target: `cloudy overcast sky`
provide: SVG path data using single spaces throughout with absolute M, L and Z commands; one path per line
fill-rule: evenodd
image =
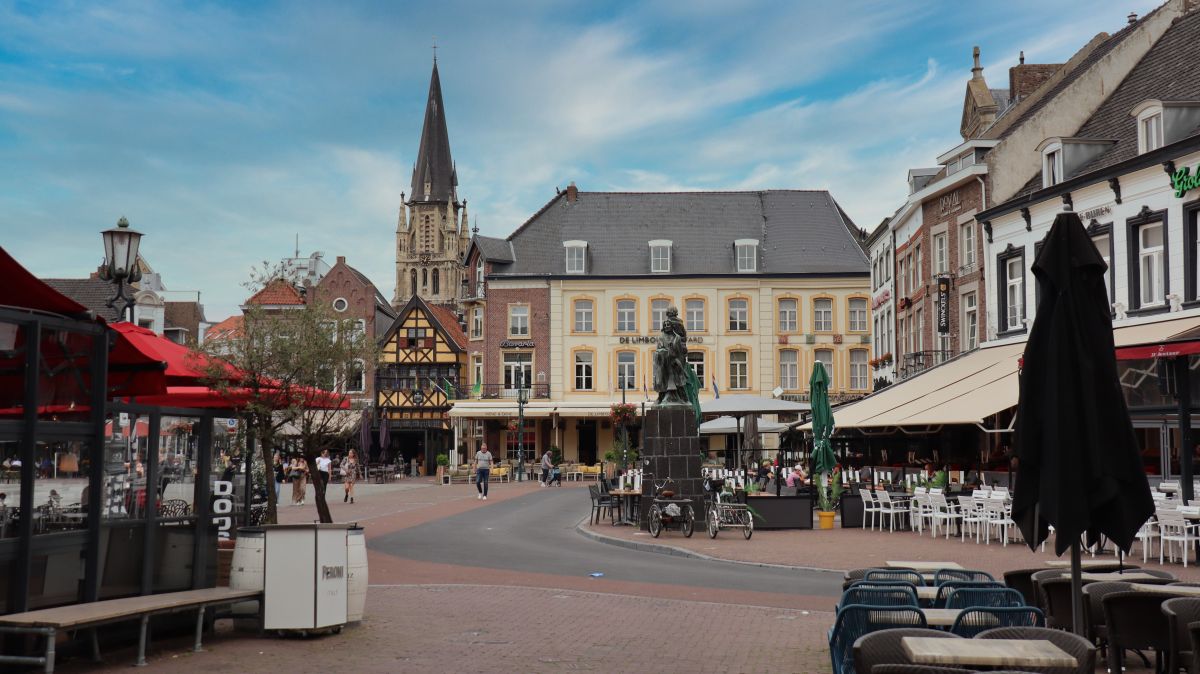
M 1157 0 L 1018 0 L 1007 2 L 758 2 L 738 0 L 667 0 L 646 3 L 496 2 L 19 2 L 0 0 L 0 243 L 39 277 L 83 277 L 102 259 L 98 233 L 124 215 L 145 234 L 142 252 L 171 290 L 200 290 L 210 321 L 235 313 L 251 266 L 291 255 L 298 235 L 301 251 L 344 256 L 392 296 L 394 232 L 401 191 L 407 191 L 422 120 L 435 36 L 452 149 L 464 198 L 482 233 L 504 237 L 571 180 L 585 190 L 828 188 L 860 227 L 871 229 L 904 200 L 906 169 L 931 164 L 937 154 L 955 145 L 972 45 L 980 45 L 990 86 L 1003 87 L 1021 49 L 1029 62 L 1061 62 L 1098 32 L 1120 30 L 1129 11 L 1146 13 Z

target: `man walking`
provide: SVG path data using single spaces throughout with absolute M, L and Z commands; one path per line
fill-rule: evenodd
M 476 467 L 476 484 L 478 493 L 478 499 L 483 500 L 487 500 L 489 476 L 492 463 L 492 454 L 488 451 L 486 443 L 483 443 L 475 455 Z
M 550 483 L 550 474 L 553 467 L 553 459 L 551 451 L 548 448 L 544 453 L 541 460 L 541 468 L 542 472 L 541 487 L 547 487 Z

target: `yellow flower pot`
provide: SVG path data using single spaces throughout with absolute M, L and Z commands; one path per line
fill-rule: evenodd
M 817 513 L 819 520 L 819 529 L 825 530 L 834 528 L 835 511 L 818 511 Z

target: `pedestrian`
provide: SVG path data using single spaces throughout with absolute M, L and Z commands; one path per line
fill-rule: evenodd
M 475 455 L 476 471 L 476 483 L 478 494 L 478 499 L 487 501 L 488 485 L 490 470 L 492 463 L 492 456 L 487 447 L 486 443 L 483 443 Z
M 303 506 L 304 502 L 308 470 L 307 462 L 302 456 L 294 455 L 289 466 L 288 473 L 289 478 L 292 482 L 292 506 Z
M 357 456 L 355 450 L 350 450 L 346 458 L 341 464 L 340 468 L 344 493 L 344 497 L 343 502 L 349 501 L 350 503 L 354 503 L 354 491 L 357 475 L 358 465 Z
M 274 495 L 277 506 L 282 504 L 282 492 L 283 484 L 286 478 L 284 465 L 280 454 L 276 452 L 273 458 L 273 471 L 275 487 Z
M 550 473 L 553 467 L 553 458 L 552 453 L 548 448 L 544 453 L 541 460 L 541 465 L 542 475 L 541 486 L 545 487 L 549 486 L 550 480 Z
M 330 482 L 331 476 L 331 468 L 332 460 L 328 449 L 322 451 L 316 460 L 316 468 L 321 487 L 326 489 Z

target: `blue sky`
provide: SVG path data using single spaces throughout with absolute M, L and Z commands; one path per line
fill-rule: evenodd
M 739 0 L 666 0 L 648 3 L 530 2 L 15 2 L 0 0 L 0 243 L 38 276 L 83 277 L 102 259 L 98 233 L 124 215 L 146 235 L 142 251 L 170 290 L 199 290 L 211 321 L 236 312 L 250 268 L 291 254 L 298 234 L 302 251 L 344 256 L 392 296 L 394 223 L 417 149 L 435 35 L 453 155 L 471 214 L 483 233 L 504 237 L 571 180 L 585 190 L 829 188 L 859 226 L 871 229 L 904 200 L 906 169 L 933 164 L 934 156 L 955 145 L 972 45 L 980 45 L 990 86 L 1003 87 L 1021 49 L 1029 62 L 1062 62 L 1098 32 L 1120 30 L 1129 11 L 1148 12 L 1157 0 L 961 2 L 755 2 Z

